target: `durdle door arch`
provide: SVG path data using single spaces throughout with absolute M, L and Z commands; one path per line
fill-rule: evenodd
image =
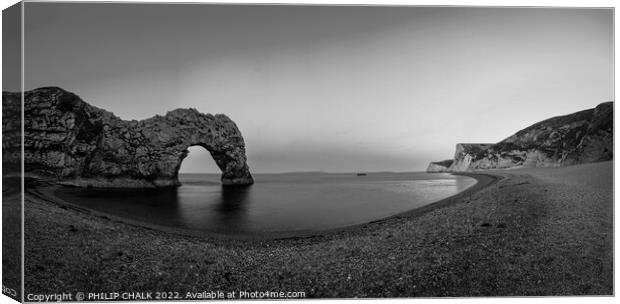
M 24 131 L 25 171 L 27 175 L 54 177 L 61 183 L 75 186 L 144 188 L 179 186 L 178 172 L 190 146 L 201 146 L 208 150 L 222 172 L 221 180 L 223 185 L 250 185 L 254 182 L 247 163 L 244 140 L 235 123 L 224 114 L 213 115 L 201 113 L 194 109 L 178 109 L 140 121 L 124 121 L 110 112 L 91 106 L 76 95 L 56 87 L 47 87 L 24 92 Z M 3 92 L 3 107 L 20 107 L 20 93 Z M 2 145 L 5 152 L 20 148 Z

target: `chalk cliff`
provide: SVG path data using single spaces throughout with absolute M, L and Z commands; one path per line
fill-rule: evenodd
M 526 167 L 553 167 L 584 163 L 613 160 L 613 102 L 605 102 L 594 108 L 567 115 L 554 117 L 535 124 L 520 131 L 500 142 L 495 144 L 456 144 L 456 152 L 452 164 L 446 169 L 438 168 L 430 164 L 426 172 L 453 172 Z
M 450 169 L 449 169 L 453 162 L 452 158 L 451 160 L 447 160 L 436 162 L 431 162 L 427 168 L 426 172 L 449 172 Z
M 191 146 L 201 146 L 208 150 L 222 172 L 221 180 L 224 185 L 243 185 L 252 184 L 253 180 L 246 162 L 245 145 L 241 133 L 233 121 L 224 115 L 203 114 L 194 109 L 176 109 L 163 116 L 158 115 L 141 121 L 124 121 L 110 112 L 91 106 L 76 95 L 56 87 L 47 87 L 24 92 L 24 151 L 25 173 L 29 175 L 53 177 L 64 184 L 79 186 L 106 187 L 156 187 L 179 186 L 178 173 L 182 161 L 188 154 L 187 148 Z M 20 93 L 3 92 L 3 113 L 19 113 Z M 3 158 L 19 157 L 18 145 L 3 141 Z M 3 119 L 3 128 L 14 128 L 19 126 L 5 125 Z

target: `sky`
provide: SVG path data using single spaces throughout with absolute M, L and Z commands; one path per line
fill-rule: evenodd
M 113 112 L 124 119 L 143 119 L 175 109 L 193 107 L 204 113 L 224 113 L 234 120 L 244 136 L 250 169 L 254 173 L 305 171 L 347 172 L 394 171 L 424 171 L 429 162 L 452 158 L 456 144 L 462 142 L 497 142 L 540 120 L 589 108 L 613 99 L 613 11 L 609 9 L 364 6 L 270 6 L 187 4 L 35 3 L 25 3 L 25 90 L 46 86 L 58 86 L 75 93 L 91 104 Z M 219 172 L 208 152 L 201 147 L 193 147 L 180 172 Z M 19 91 L 19 84 L 5 84 L 3 90 Z

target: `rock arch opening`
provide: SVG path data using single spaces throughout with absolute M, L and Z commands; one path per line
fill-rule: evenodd
M 186 173 L 187 174 L 221 174 L 222 170 L 218 166 L 210 152 L 205 148 L 199 145 L 195 145 L 187 148 L 187 153 L 181 163 L 181 166 L 179 170 L 180 174 Z
M 226 138 L 223 145 L 215 145 L 209 137 L 206 142 L 201 137 L 199 141 L 191 135 L 187 140 L 186 148 L 178 153 L 174 173 L 175 184 L 180 185 L 178 177 L 182 167 L 190 153 L 198 154 L 197 160 L 189 160 L 190 164 L 199 164 L 193 170 L 207 170 L 213 173 L 222 173 L 220 178 L 222 185 L 227 186 L 235 185 L 242 186 L 252 185 L 254 182 L 246 162 L 245 154 L 245 150 L 242 145 L 236 144 L 232 144 L 227 140 L 240 140 L 240 137 L 234 136 L 231 138 Z

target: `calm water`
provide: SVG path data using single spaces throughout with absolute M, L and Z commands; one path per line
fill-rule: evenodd
M 249 187 L 222 187 L 219 182 L 219 174 L 183 174 L 179 177 L 183 185 L 177 189 L 159 190 L 113 190 L 66 188 L 59 189 L 55 194 L 60 198 L 74 204 L 140 221 L 178 228 L 234 234 L 305 230 L 321 230 L 362 223 L 390 216 L 434 202 L 455 194 L 475 184 L 472 178 L 441 173 L 434 174 L 422 173 L 369 173 L 366 177 L 353 174 L 298 174 L 255 174 L 255 184 Z

